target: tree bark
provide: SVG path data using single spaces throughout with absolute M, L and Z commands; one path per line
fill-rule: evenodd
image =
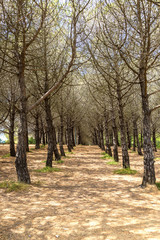
M 25 63 L 25 59 L 23 54 L 22 54 L 19 60 L 19 63 L 17 69 L 18 73 L 18 77 L 20 90 L 20 108 L 21 106 L 20 113 L 20 122 L 18 136 L 18 142 L 17 149 L 16 158 L 15 162 L 18 180 L 18 181 L 27 183 L 31 183 L 30 177 L 27 165 L 27 158 L 26 154 L 27 142 L 26 135 L 27 137 L 27 107 L 26 88 L 24 75 Z
M 126 122 L 126 127 L 127 133 L 127 137 L 128 149 L 132 148 L 131 147 L 131 139 L 128 125 L 128 122 Z
M 60 125 L 61 123 L 60 128 L 59 143 L 61 156 L 65 156 L 65 152 L 63 146 L 63 134 L 64 130 L 63 121 L 63 115 L 60 115 Z
M 105 133 L 106 143 L 106 147 L 105 152 L 110 156 L 112 156 L 112 153 L 109 141 L 109 137 L 108 124 L 108 117 L 109 117 L 107 112 L 105 112 L 105 117 L 104 115 L 105 119 Z
M 46 98 L 45 101 L 45 107 L 46 119 L 48 134 L 47 133 L 48 137 L 48 150 L 47 157 L 46 166 L 52 167 L 53 156 L 53 152 L 54 152 L 55 158 L 55 160 L 60 160 L 61 158 L 58 151 L 56 143 L 56 134 L 54 126 L 52 120 L 52 116 L 51 112 L 50 103 L 48 98 Z
M 36 122 L 35 127 L 35 140 L 36 142 L 35 149 L 40 149 L 40 139 L 39 132 L 40 134 L 39 127 L 39 116 L 37 112 L 35 119 Z
M 10 156 L 11 156 L 15 157 L 16 155 L 14 140 L 14 130 L 15 114 L 15 107 L 14 102 L 11 107 L 10 116 L 10 123 L 9 132 L 10 148 Z
M 156 130 L 153 126 L 153 133 L 152 131 L 153 141 L 153 148 L 155 152 L 157 152 L 156 141 Z
M 129 160 L 128 149 L 126 141 L 126 134 L 124 121 L 123 108 L 121 93 L 121 90 L 118 78 L 117 76 L 117 82 L 116 80 L 117 86 L 117 94 L 118 98 L 119 112 L 120 129 L 121 133 L 121 140 L 122 154 L 123 164 L 123 168 L 130 168 L 130 164 Z
M 134 130 L 136 140 L 137 146 L 138 155 L 144 155 L 142 153 L 140 144 L 138 134 L 137 124 L 137 120 L 135 119 L 133 120 Z
M 151 184 L 155 184 L 156 180 L 155 176 L 154 159 L 152 146 L 151 137 L 151 123 L 149 105 L 147 91 L 146 81 L 146 76 L 145 69 L 143 68 L 140 69 L 139 78 L 141 89 L 142 100 L 143 118 L 143 139 L 144 139 L 143 143 L 144 161 L 144 171 L 142 183 L 142 186 L 145 187 L 147 183 Z

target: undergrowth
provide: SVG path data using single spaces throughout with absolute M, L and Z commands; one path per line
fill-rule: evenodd
M 106 153 L 104 152 L 102 153 L 103 157 L 100 158 L 102 159 L 113 159 L 113 160 L 115 159 Z
M 8 192 L 19 191 L 23 191 L 28 189 L 29 185 L 24 183 L 11 181 L 5 181 L 0 183 L 0 188 L 7 190 L 5 191 Z
M 10 157 L 10 153 L 8 153 L 4 155 L 1 157 L 4 158 Z
M 115 161 L 110 161 L 106 163 L 109 165 L 117 165 L 119 163 Z
M 137 171 L 136 170 L 132 170 L 129 168 L 125 168 L 123 169 L 119 169 L 114 171 L 114 174 L 127 175 L 133 175 L 137 173 Z
M 65 162 L 62 160 L 57 160 L 59 161 L 55 161 L 55 163 L 59 164 L 63 164 Z
M 35 170 L 35 172 L 47 173 L 48 172 L 57 172 L 62 171 L 58 168 L 48 167 L 43 167 L 45 168 Z
M 160 182 L 157 182 L 156 185 L 158 189 L 159 191 L 160 189 Z

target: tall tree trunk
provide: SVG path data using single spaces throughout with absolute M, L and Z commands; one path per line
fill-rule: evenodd
M 60 148 L 61 156 L 65 156 L 65 152 L 63 146 L 63 133 L 64 129 L 63 122 L 63 115 L 60 115 L 60 125 L 61 123 L 60 128 L 60 134 L 59 138 L 60 136 L 59 140 L 59 144 Z
M 26 124 L 26 151 L 29 152 L 29 145 L 28 132 L 28 121 Z
M 45 138 L 45 133 L 42 119 L 41 117 L 41 134 L 42 140 L 41 140 L 43 145 L 47 144 L 46 143 Z
M 72 141 L 72 130 L 71 121 L 70 117 L 67 117 L 67 143 L 68 151 L 71 152 L 73 148 Z
M 10 156 L 11 156 L 15 157 L 16 155 L 15 149 L 14 138 L 14 130 L 15 114 L 15 107 L 14 102 L 11 107 L 10 116 L 10 123 L 9 132 L 10 148 Z
M 130 164 L 129 160 L 128 149 L 126 141 L 126 134 L 124 121 L 123 108 L 121 93 L 121 90 L 118 78 L 117 76 L 117 94 L 118 98 L 119 112 L 120 129 L 121 133 L 121 142 L 122 152 L 123 168 L 130 168 Z
M 156 180 L 155 176 L 154 159 L 153 151 L 152 147 L 151 136 L 151 123 L 149 105 L 147 91 L 146 77 L 146 73 L 144 68 L 141 68 L 140 70 L 139 77 L 141 89 L 142 100 L 143 118 L 143 137 L 144 141 L 143 143 L 144 161 L 144 173 L 142 182 L 142 186 L 145 187 L 147 183 L 151 184 L 155 184 Z
M 105 152 L 110 156 L 112 156 L 112 153 L 109 141 L 109 137 L 108 124 L 108 117 L 109 117 L 107 112 L 105 112 L 105 117 L 104 115 L 105 119 L 105 133 L 106 143 L 106 147 Z
M 99 124 L 99 128 L 100 138 L 100 145 L 102 150 L 105 151 L 104 141 L 103 132 L 103 125 L 101 124 Z
M 72 146 L 75 147 L 76 146 L 75 143 L 74 128 L 73 125 L 71 129 L 72 135 Z
M 78 134 L 77 132 L 78 138 L 78 142 L 77 140 L 78 145 L 81 144 L 81 133 L 79 125 L 78 127 Z
M 137 120 L 135 118 L 133 122 L 134 126 L 134 131 L 137 144 L 137 150 L 139 155 L 144 155 L 142 153 L 140 144 L 138 134 L 137 124 Z
M 49 100 L 47 97 L 45 100 L 45 105 L 46 119 L 48 134 L 47 133 L 48 137 L 48 150 L 47 157 L 46 166 L 52 167 L 53 156 L 53 152 L 54 152 L 55 158 L 55 160 L 60 160 L 61 158 L 58 151 L 56 143 L 56 134 L 55 129 L 53 125 L 52 118 L 51 110 Z
M 134 126 L 133 127 L 133 151 L 136 151 L 136 138 Z
M 128 122 L 126 122 L 126 127 L 127 133 L 127 137 L 128 149 L 132 148 L 131 147 L 131 139 L 128 125 Z
M 118 150 L 118 146 L 117 141 L 118 135 L 117 137 L 118 133 L 116 123 L 116 122 L 113 106 L 113 102 L 112 105 L 112 123 L 113 137 L 113 150 L 114 160 L 117 162 L 119 162 Z
M 17 149 L 16 158 L 15 162 L 18 180 L 18 181 L 27 183 L 31 183 L 30 177 L 27 165 L 27 157 L 26 152 L 27 144 L 26 140 L 27 132 L 27 107 L 26 88 L 24 75 L 25 63 L 24 55 L 21 55 L 19 63 L 17 68 L 18 72 L 18 76 L 20 91 L 20 108 L 21 106 L 20 113 L 20 122 L 18 134 L 18 142 Z
M 37 112 L 35 119 L 36 122 L 35 127 L 35 140 L 36 142 L 35 149 L 40 149 L 40 142 L 39 129 L 39 116 Z
M 157 152 L 156 141 L 156 130 L 153 126 L 153 133 L 152 131 L 153 136 L 152 134 L 153 138 L 153 148 L 155 152 Z

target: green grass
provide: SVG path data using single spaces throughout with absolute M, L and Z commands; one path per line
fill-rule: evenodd
M 159 191 L 160 189 L 160 182 L 157 182 L 156 185 L 158 189 Z
M 65 154 L 75 154 L 72 152 L 65 152 Z
M 1 157 L 4 158 L 10 157 L 10 153 L 8 153 L 4 155 Z
M 130 168 L 126 168 L 124 169 L 119 169 L 114 171 L 114 174 L 127 175 L 133 175 L 137 173 L 137 171 L 135 170 L 131 170 Z
M 158 157 L 153 160 L 158 161 L 160 160 L 160 157 Z
M 109 165 L 117 165 L 119 163 L 115 161 L 110 161 L 106 163 Z
M 65 162 L 62 160 L 57 160 L 59 161 L 55 161 L 55 163 L 59 164 L 63 164 Z
M 46 146 L 42 144 L 41 146 L 40 144 L 40 149 L 44 149 L 45 147 Z
M 19 191 L 23 191 L 28 189 L 29 185 L 24 183 L 18 182 L 9 181 L 5 181 L 0 183 L 0 188 L 7 190 L 5 191 L 8 192 Z
M 103 159 L 113 159 L 113 160 L 115 159 L 106 153 L 102 153 L 103 157 L 100 158 Z
M 45 173 L 52 172 L 57 172 L 62 171 L 58 168 L 44 167 L 45 168 L 35 170 L 35 172 Z

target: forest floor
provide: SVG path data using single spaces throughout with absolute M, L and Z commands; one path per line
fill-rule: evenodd
M 95 146 L 78 146 L 73 150 L 73 154 L 67 154 L 68 158 L 63 158 L 64 163 L 60 164 L 54 163 L 54 167 L 58 167 L 62 171 L 50 173 L 45 173 L 35 172 L 36 169 L 44 168 L 45 164 L 47 149 L 33 150 L 28 154 L 28 165 L 30 172 L 32 183 L 27 190 L 15 192 L 6 193 L 4 189 L 0 189 L 0 240 L 53 240 L 57 239 L 62 240 L 142 240 L 156 240 L 160 239 L 160 191 L 155 187 L 150 187 L 143 189 L 139 186 L 142 180 L 143 166 L 143 157 L 138 156 L 135 152 L 129 151 L 131 164 L 131 168 L 139 172 L 135 175 L 118 175 L 113 173 L 115 169 L 121 168 L 121 162 L 117 165 L 107 165 L 108 159 L 102 159 L 101 150 Z M 11 157 L 1 157 L 8 152 L 9 147 L 0 145 L 0 182 L 7 180 L 16 181 L 16 174 L 14 162 L 15 158 Z M 158 158 L 155 163 L 157 181 L 160 181 L 160 158 Z M 156 155 L 160 157 L 160 150 Z

